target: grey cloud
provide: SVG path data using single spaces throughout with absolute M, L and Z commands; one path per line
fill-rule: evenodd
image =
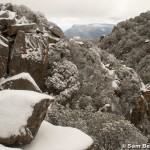
M 53 20 L 57 23 L 60 18 L 59 22 L 63 20 L 63 23 L 83 23 L 104 22 L 116 22 L 121 20 L 125 20 L 131 17 L 133 17 L 140 14 L 141 12 L 145 12 L 150 9 L 150 0 L 1 0 L 1 2 L 5 3 L 9 2 L 14 3 L 19 5 L 23 4 L 29 7 L 35 11 L 40 11 L 44 13 L 48 18 L 52 18 L 52 22 Z

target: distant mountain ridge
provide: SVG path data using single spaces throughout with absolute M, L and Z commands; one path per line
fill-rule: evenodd
M 65 35 L 71 38 L 77 36 L 78 36 L 85 39 L 98 39 L 101 37 L 99 36 L 106 35 L 110 34 L 114 26 L 114 24 L 102 24 L 96 23 L 94 24 L 76 24 L 74 25 L 69 29 L 65 31 Z

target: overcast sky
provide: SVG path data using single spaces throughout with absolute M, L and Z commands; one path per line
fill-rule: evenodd
M 0 3 L 5 3 L 9 2 L 14 3 L 20 5 L 25 5 L 29 7 L 35 11 L 40 11 L 45 14 L 48 19 L 54 22 L 64 30 L 69 27 L 73 24 L 77 24 L 98 23 L 117 23 L 120 21 L 125 20 L 138 15 L 142 12 L 146 12 L 146 11 L 150 10 L 150 0 L 0 0 Z

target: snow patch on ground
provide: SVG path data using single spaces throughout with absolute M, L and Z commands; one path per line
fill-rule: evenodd
M 33 106 L 37 103 L 44 99 L 48 99 L 52 100 L 54 98 L 51 96 L 47 95 L 32 91 L 18 90 L 2 90 L 4 91 L 0 91 L 0 136 L 1 138 L 5 138 L 15 135 L 13 136 L 23 134 L 25 133 L 25 129 L 24 128 L 27 124 L 28 117 L 29 118 L 32 114 L 33 110 Z
M 42 123 L 38 133 L 35 138 L 30 145 L 28 145 L 22 150 L 84 150 L 90 147 L 93 143 L 93 139 L 81 131 L 77 129 L 69 127 L 55 126 L 45 121 L 42 122 L 44 123 Z

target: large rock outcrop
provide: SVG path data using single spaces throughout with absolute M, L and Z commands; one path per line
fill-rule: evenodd
M 4 76 L 10 76 L 15 75 L 22 72 L 29 72 L 38 84 L 43 91 L 44 89 L 44 84 L 47 73 L 48 57 L 48 51 L 50 43 L 57 43 L 60 39 L 65 37 L 61 29 L 54 24 L 50 22 L 40 13 L 36 13 L 32 11 L 28 8 L 24 6 L 20 6 L 9 4 L 4 4 L 6 5 L 1 4 L 0 7 L 0 44 L 1 48 L 0 55 L 0 63 L 2 64 L 0 67 L 0 78 Z
M 117 58 L 123 60 L 126 65 L 130 67 L 135 69 L 140 76 L 144 82 L 146 84 L 150 82 L 150 68 L 149 64 L 150 52 L 150 32 L 149 28 L 150 22 L 150 11 L 149 11 L 145 13 L 142 13 L 138 16 L 129 20 L 118 23 L 114 28 L 111 34 L 105 37 L 100 41 L 99 46 L 109 52 L 114 54 Z

